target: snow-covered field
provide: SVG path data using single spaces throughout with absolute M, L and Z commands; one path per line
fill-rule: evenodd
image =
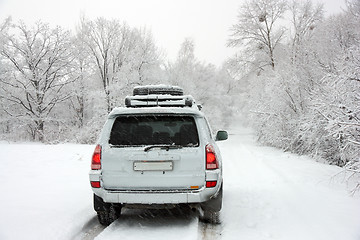
M 92 209 L 92 194 L 88 180 L 88 174 L 90 159 L 94 146 L 65 144 L 59 145 L 25 144 L 0 143 L 0 151 L 2 155 L 0 174 L 1 209 L 0 228 L 0 239 L 94 239 L 173 239 L 250 239 L 259 240 L 263 239 L 304 240 L 360 240 L 360 200 L 359 196 L 351 197 L 348 192 L 348 187 L 341 176 L 333 178 L 341 169 L 337 167 L 320 164 L 306 157 L 301 157 L 271 148 L 258 146 L 254 141 L 251 132 L 241 128 L 230 131 L 230 139 L 220 143 L 224 164 L 224 201 L 222 213 L 222 224 L 218 226 L 207 225 L 199 222 L 196 214 L 190 212 L 182 213 L 178 210 L 124 210 L 122 218 L 105 228 L 98 225 L 95 213 Z

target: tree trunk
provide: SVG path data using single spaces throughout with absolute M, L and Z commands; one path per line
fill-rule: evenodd
M 35 138 L 37 134 L 38 139 L 40 142 L 44 142 L 44 121 L 42 120 L 39 120 L 35 121 L 36 125 L 35 136 Z

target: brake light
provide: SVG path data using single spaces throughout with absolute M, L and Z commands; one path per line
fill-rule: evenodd
M 98 144 L 95 148 L 92 158 L 91 167 L 92 170 L 97 170 L 101 169 L 101 146 L 99 145 Z
M 209 170 L 218 169 L 218 163 L 215 152 L 214 147 L 212 145 L 208 144 L 206 147 L 206 169 Z

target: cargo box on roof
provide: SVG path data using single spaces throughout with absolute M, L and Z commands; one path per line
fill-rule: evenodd
M 161 85 L 149 85 L 147 86 L 138 86 L 133 89 L 133 96 L 140 95 L 166 95 L 179 96 L 183 95 L 183 89 L 177 86 Z

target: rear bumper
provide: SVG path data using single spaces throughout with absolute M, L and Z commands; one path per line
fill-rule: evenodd
M 112 203 L 131 204 L 170 204 L 193 203 L 198 203 L 205 202 L 212 198 L 217 192 L 218 188 L 205 188 L 200 190 L 196 192 L 190 192 L 168 191 L 164 192 L 158 191 L 130 191 L 132 192 L 122 191 L 117 192 L 115 191 L 108 191 L 102 188 L 97 189 L 93 189 L 94 193 L 98 196 L 102 198 L 106 202 Z
M 172 204 L 195 203 L 200 203 L 208 201 L 213 198 L 217 196 L 220 190 L 222 181 L 221 180 L 221 172 L 218 170 L 212 172 L 212 174 L 207 174 L 206 181 L 216 180 L 217 184 L 215 187 L 209 188 L 204 187 L 196 190 L 178 190 L 154 191 L 156 190 L 148 191 L 125 191 L 127 190 L 121 191 L 107 190 L 102 187 L 98 188 L 92 188 L 93 192 L 98 196 L 102 198 L 104 202 L 110 203 L 131 204 Z M 90 181 L 99 181 L 100 178 L 98 174 L 90 174 Z

